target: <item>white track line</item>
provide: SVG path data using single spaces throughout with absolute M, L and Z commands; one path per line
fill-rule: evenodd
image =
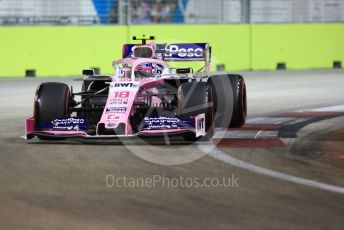
M 335 106 L 333 106 L 318 108 L 309 110 L 307 111 L 316 112 L 344 112 L 344 105 L 339 105 Z
M 238 138 L 251 138 L 258 139 L 256 138 L 263 139 L 267 139 L 271 138 L 278 137 L 278 131 L 272 131 L 252 130 L 233 130 L 235 131 L 227 130 L 219 130 L 221 131 L 217 131 L 213 137 L 214 138 L 229 138 L 233 139 Z
M 246 123 L 253 124 L 288 124 L 290 122 L 294 122 L 292 121 L 297 120 L 297 118 L 289 117 L 257 117 L 253 118 L 249 118 L 246 122 Z
M 288 125 L 292 125 L 298 123 L 300 123 L 304 121 L 309 120 L 309 118 L 304 118 L 286 117 L 259 117 L 255 118 L 252 118 L 248 119 L 246 123 L 249 124 L 265 124 L 263 125 L 272 124 L 277 124 Z
M 202 151 L 207 153 L 211 157 L 217 160 L 219 160 L 227 164 L 250 171 L 259 174 L 271 177 L 277 179 L 297 184 L 320 189 L 341 194 L 344 194 L 344 187 L 337 186 L 324 183 L 300 177 L 294 176 L 284 173 L 279 172 L 252 164 L 246 162 L 233 157 L 220 150 L 216 146 L 212 145 L 199 145 L 198 148 Z M 297 123 L 301 119 L 289 118 L 264 118 L 256 118 L 250 119 L 250 122 L 259 124 L 264 123 L 269 120 L 269 123 L 280 123 L 284 124 Z M 340 105 L 338 106 L 333 106 L 314 109 L 306 111 L 315 112 L 344 112 L 344 105 Z
M 207 153 L 207 155 L 217 160 L 219 160 L 227 164 L 240 168 L 259 174 L 271 177 L 277 179 L 297 184 L 320 189 L 341 194 L 344 194 L 344 187 L 336 186 L 320 182 L 291 175 L 279 172 L 252 164 L 243 161 L 233 157 L 225 153 L 213 145 L 199 145 L 198 148 L 202 151 Z

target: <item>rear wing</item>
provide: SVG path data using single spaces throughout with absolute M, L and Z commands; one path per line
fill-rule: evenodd
M 208 43 L 178 43 L 174 44 L 155 44 L 155 54 L 156 58 L 166 61 L 203 61 L 209 64 L 211 60 L 211 48 Z M 140 46 L 140 44 L 123 44 L 122 58 L 129 58 L 133 57 L 133 53 L 134 47 Z

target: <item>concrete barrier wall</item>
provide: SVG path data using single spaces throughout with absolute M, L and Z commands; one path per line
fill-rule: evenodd
M 26 69 L 35 69 L 38 76 L 78 76 L 83 68 L 99 67 L 102 73 L 112 73 L 112 60 L 120 58 L 122 45 L 124 43 L 130 42 L 131 36 L 144 34 L 157 36 L 159 42 L 209 42 L 213 47 L 214 69 L 216 64 L 223 63 L 228 71 L 246 70 L 250 69 L 257 70 L 270 70 L 275 69 L 278 62 L 286 63 L 288 69 L 332 68 L 333 61 L 339 61 L 344 62 L 344 24 L 272 24 L 236 25 L 230 24 L 228 25 L 171 25 L 137 26 L 97 26 L 90 27 L 86 26 L 50 27 L 0 27 L 0 77 L 23 77 Z
M 275 69 L 278 62 L 285 62 L 288 69 L 305 69 L 328 68 L 332 68 L 333 61 L 340 61 L 344 64 L 344 24 L 285 24 L 267 25 L 260 24 L 252 26 L 251 39 L 251 69 L 260 70 L 268 70 Z
M 79 76 L 83 68 L 97 67 L 106 72 L 112 73 L 112 60 L 121 57 L 121 50 L 122 44 L 127 42 L 127 29 L 125 26 L 107 27 L 59 27 L 0 27 L 0 76 L 9 77 L 24 76 L 26 69 L 36 69 L 37 76 Z

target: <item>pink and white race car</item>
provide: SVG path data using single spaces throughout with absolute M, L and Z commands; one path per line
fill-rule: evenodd
M 247 111 L 246 100 L 246 89 L 244 79 L 239 75 L 230 74 L 210 75 L 209 73 L 211 62 L 211 47 L 206 43 L 156 44 L 147 44 L 147 40 L 155 40 L 153 36 L 145 37 L 140 38 L 134 37 L 134 40 L 140 40 L 142 44 L 124 44 L 122 53 L 123 59 L 112 62 L 115 70 L 114 75 L 95 75 L 93 70 L 83 70 L 84 75 L 81 92 L 73 93 L 70 87 L 63 83 L 49 82 L 41 84 L 37 89 L 34 101 L 34 113 L 32 117 L 26 120 L 26 139 L 31 139 L 35 136 L 42 140 L 48 140 L 72 138 L 99 138 L 144 137 L 172 135 L 178 135 L 189 141 L 202 140 L 209 140 L 214 132 L 214 127 L 228 128 L 241 126 L 245 123 Z M 174 69 L 169 66 L 169 61 L 202 61 L 206 64 L 195 73 L 191 67 Z

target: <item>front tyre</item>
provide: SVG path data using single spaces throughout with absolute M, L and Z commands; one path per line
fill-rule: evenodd
M 195 133 L 188 133 L 183 136 L 185 140 L 190 141 L 194 141 L 198 140 L 202 141 L 206 141 L 210 140 L 214 133 L 213 118 L 213 105 L 211 89 L 206 82 L 189 82 L 181 85 L 178 90 L 178 106 L 179 116 L 184 119 L 194 119 L 198 115 L 205 114 L 205 127 L 206 135 L 197 139 Z
M 246 87 L 244 79 L 241 75 L 229 74 L 223 74 L 209 77 L 208 82 L 212 89 L 214 101 L 214 108 L 215 126 L 220 128 L 224 128 L 241 127 L 245 123 L 247 115 L 247 100 Z
M 52 82 L 42 83 L 38 88 L 36 92 L 35 109 L 34 111 L 35 127 L 38 131 L 39 130 L 50 124 L 51 121 L 55 119 L 67 117 L 70 113 L 69 112 L 69 102 L 71 95 L 70 89 L 67 84 L 62 83 Z M 54 138 L 39 136 L 40 139 L 56 139 Z
M 232 85 L 233 93 L 233 112 L 230 127 L 240 127 L 244 125 L 246 121 L 247 113 L 247 100 L 246 85 L 243 77 L 239 75 L 233 75 L 230 79 Z

